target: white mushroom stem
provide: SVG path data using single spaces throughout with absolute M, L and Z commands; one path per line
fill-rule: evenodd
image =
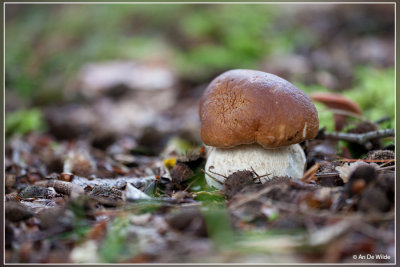
M 262 182 L 263 181 L 274 176 L 286 176 L 294 178 L 301 178 L 303 175 L 306 159 L 305 155 L 300 145 L 298 144 L 287 146 L 275 149 L 265 149 L 261 146 L 257 144 L 252 144 L 250 145 L 242 145 L 231 148 L 223 148 L 209 147 L 207 163 L 205 167 L 206 175 L 206 180 L 208 184 L 222 190 L 222 184 L 226 177 L 239 170 L 253 170 L 260 176 L 267 174 L 271 174 L 267 177 L 261 178 Z M 209 176 L 210 175 L 221 182 L 219 183 Z

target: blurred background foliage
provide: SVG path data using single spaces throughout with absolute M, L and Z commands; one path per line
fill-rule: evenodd
M 192 4 L 143 5 L 135 4 L 123 5 L 119 4 L 79 5 L 62 4 L 14 5 L 8 4 L 6 8 L 6 121 L 7 135 L 17 132 L 24 133 L 30 130 L 45 129 L 40 114 L 40 107 L 70 101 L 63 89 L 76 86 L 76 77 L 81 67 L 88 62 L 100 62 L 118 59 L 133 60 L 168 61 L 180 79 L 180 85 L 187 90 L 206 84 L 219 73 L 232 68 L 249 68 L 267 71 L 287 79 L 309 94 L 315 91 L 332 91 L 342 93 L 359 103 L 366 117 L 374 121 L 388 115 L 391 119 L 385 126 L 394 127 L 394 26 L 392 5 L 282 5 L 262 4 L 252 5 L 220 4 L 216 5 Z M 321 125 L 333 130 L 332 115 L 317 104 L 320 113 Z

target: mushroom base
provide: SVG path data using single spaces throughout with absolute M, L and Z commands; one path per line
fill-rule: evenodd
M 252 144 L 250 145 L 242 145 L 231 148 L 221 148 L 211 147 L 208 153 L 208 157 L 205 169 L 207 173 L 205 177 L 208 184 L 222 190 L 222 184 L 226 177 L 239 170 L 253 170 L 260 176 L 267 174 L 271 174 L 260 179 L 264 181 L 274 176 L 286 176 L 294 178 L 301 178 L 303 175 L 306 159 L 305 155 L 300 145 L 298 144 L 287 146 L 275 149 L 265 149 L 261 146 L 257 144 Z M 215 179 L 219 180 L 221 184 L 217 182 L 207 174 L 212 175 Z

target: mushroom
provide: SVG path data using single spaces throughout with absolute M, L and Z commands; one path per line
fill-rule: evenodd
M 350 99 L 342 95 L 333 93 L 316 92 L 316 93 L 311 94 L 311 99 L 315 101 L 320 102 L 327 106 L 328 108 L 336 110 L 341 110 L 346 112 L 355 116 L 362 116 L 362 111 L 360 107 L 357 103 Z M 335 113 L 334 116 L 335 126 L 335 130 L 338 131 L 342 130 L 347 123 L 346 116 L 343 114 L 339 114 Z
M 306 159 L 303 150 L 298 143 L 313 138 L 317 135 L 319 124 L 317 110 L 309 98 L 299 89 L 287 81 L 275 75 L 259 71 L 238 69 L 228 71 L 215 78 L 206 89 L 201 99 L 199 112 L 201 123 L 201 137 L 203 142 L 209 146 L 206 167 L 206 179 L 208 184 L 221 190 L 224 179 L 233 173 L 240 170 L 252 170 L 258 175 L 286 176 L 294 178 L 302 178 Z

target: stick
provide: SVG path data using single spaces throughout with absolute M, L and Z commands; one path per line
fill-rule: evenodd
M 223 185 L 223 182 L 219 181 L 219 180 L 208 173 L 203 169 L 200 170 L 203 172 L 211 178 L 216 182 L 222 185 Z M 210 168 L 213 166 L 210 166 L 209 171 L 213 173 L 214 172 L 210 171 Z
M 306 171 L 301 179 L 302 182 L 309 183 L 315 177 L 316 173 L 318 170 L 320 166 L 320 164 L 319 163 L 315 163 L 311 168 Z
M 187 187 L 183 190 L 184 192 L 188 190 L 200 177 L 199 175 L 198 177 L 193 180 L 193 181 L 189 183 Z
M 42 180 L 35 182 L 36 187 L 37 186 L 46 187 L 52 187 L 59 193 L 72 196 L 74 197 L 85 194 L 84 193 L 84 189 L 80 186 L 76 184 L 69 182 L 57 180 Z
M 393 164 L 392 166 L 388 166 L 379 168 L 378 171 L 386 170 L 391 169 L 395 169 L 395 167 Z
M 338 159 L 338 161 L 345 162 L 352 162 L 361 161 L 371 163 L 383 163 L 387 164 L 388 163 L 395 162 L 395 159 L 391 159 L 375 160 L 360 159 L 356 159 L 340 158 L 342 159 Z
M 267 181 L 267 180 L 268 179 L 263 177 L 268 176 L 272 174 L 273 173 L 268 173 L 260 176 L 260 175 L 257 174 L 255 170 L 254 170 L 252 166 L 251 167 L 252 171 L 256 176 L 256 177 L 260 183 L 261 185 L 262 181 L 261 183 L 261 178 L 263 178 Z
M 330 138 L 361 144 L 366 144 L 369 140 L 373 139 L 378 138 L 390 137 L 395 135 L 395 130 L 393 129 L 385 129 L 383 130 L 372 131 L 365 133 L 359 134 L 347 133 L 335 132 L 327 133 L 323 133 L 323 136 Z

